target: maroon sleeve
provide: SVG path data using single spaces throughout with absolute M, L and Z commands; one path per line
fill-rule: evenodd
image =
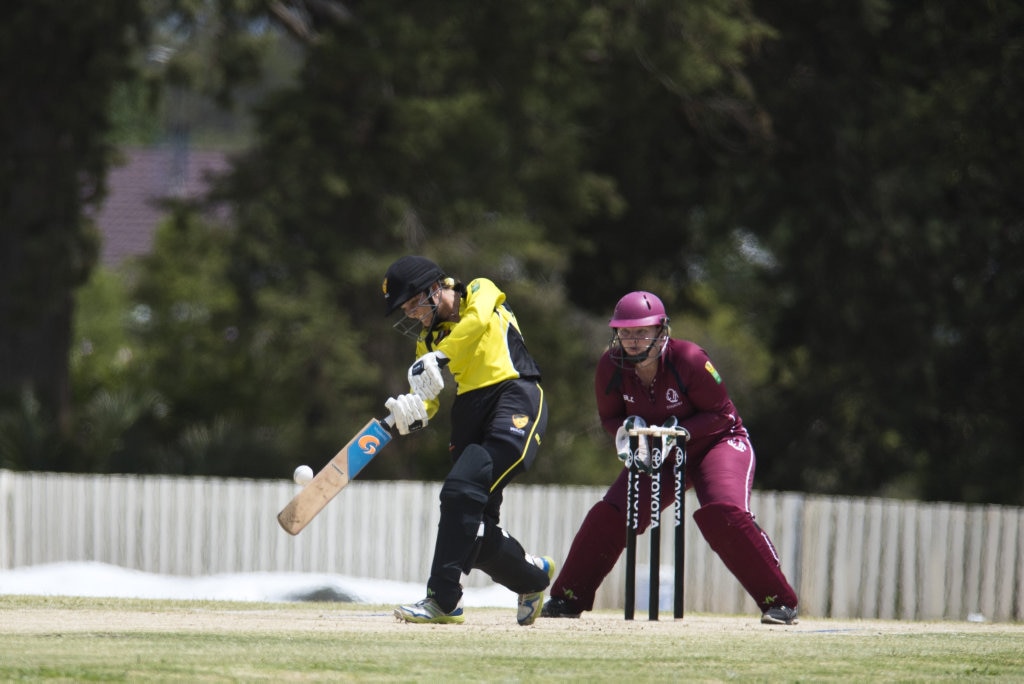
M 709 438 L 716 438 L 722 434 L 731 432 L 741 427 L 741 421 L 720 375 L 704 350 L 697 345 L 689 342 L 681 341 L 671 346 L 673 364 L 677 368 L 686 387 L 688 398 L 694 412 L 679 422 L 690 432 L 692 441 L 697 442 Z
M 599 418 L 605 431 L 614 438 L 617 430 L 627 416 L 627 411 L 620 387 L 621 383 L 621 371 L 611 359 L 610 354 L 606 351 L 599 360 L 595 374 L 595 382 L 594 387 Z

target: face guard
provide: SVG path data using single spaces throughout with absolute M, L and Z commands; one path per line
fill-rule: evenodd
M 610 357 L 621 368 L 640 363 L 650 358 L 659 358 L 668 344 L 670 334 L 666 318 L 654 337 L 627 337 L 631 341 L 643 341 L 648 343 L 640 352 L 629 354 L 623 344 L 619 329 L 613 329 L 613 334 L 609 346 Z
M 435 284 L 431 290 L 422 292 L 418 295 L 419 299 L 416 308 L 425 307 L 431 307 L 431 317 L 429 325 L 424 326 L 420 319 L 403 316 L 392 327 L 401 334 L 414 340 L 418 340 L 424 329 L 431 330 L 437 324 L 439 316 L 438 308 L 440 300 L 441 287 Z
M 645 291 L 635 291 L 623 296 L 617 303 L 608 325 L 614 330 L 609 346 L 609 350 L 614 361 L 621 367 L 630 364 L 640 363 L 652 357 L 656 358 L 660 356 L 667 345 L 670 333 L 668 326 L 669 321 L 663 303 L 656 295 Z M 658 326 L 655 337 L 645 338 L 647 345 L 642 351 L 632 354 L 627 353 L 620 336 L 620 329 L 647 327 Z

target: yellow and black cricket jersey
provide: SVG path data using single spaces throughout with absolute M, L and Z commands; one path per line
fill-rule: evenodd
M 460 320 L 456 322 L 441 322 L 432 329 L 421 333 L 416 345 L 417 358 L 431 350 L 442 351 L 449 359 L 448 367 L 454 377 L 459 395 L 511 379 L 522 378 L 540 380 L 540 371 L 527 349 L 514 314 L 505 303 L 506 296 L 493 282 L 485 278 L 477 278 L 469 283 L 459 305 Z M 428 414 L 432 418 L 440 405 L 437 398 L 426 402 Z

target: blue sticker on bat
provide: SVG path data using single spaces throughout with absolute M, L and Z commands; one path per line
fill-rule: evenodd
M 350 471 L 350 478 L 354 478 L 392 438 L 390 433 L 379 421 L 374 420 L 358 435 L 354 438 L 347 451 L 348 466 Z

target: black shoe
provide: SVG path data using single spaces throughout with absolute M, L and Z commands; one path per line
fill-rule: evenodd
M 579 618 L 581 613 L 568 599 L 557 597 L 551 597 L 544 605 L 541 612 L 541 617 L 558 618 Z
M 798 623 L 797 614 L 797 610 L 784 606 L 779 606 L 766 610 L 761 617 L 761 624 L 793 625 Z

